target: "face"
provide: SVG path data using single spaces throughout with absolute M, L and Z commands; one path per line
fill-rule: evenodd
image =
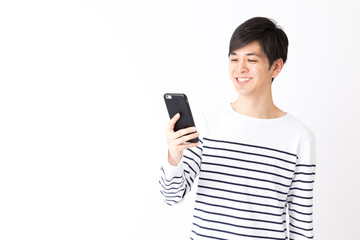
M 254 97 L 258 97 L 264 94 L 271 94 L 271 84 L 272 78 L 276 77 L 280 71 L 282 67 L 282 58 L 276 60 L 270 68 L 268 59 L 262 51 L 260 46 L 258 42 L 254 41 L 245 46 L 230 53 L 230 57 L 229 68 L 230 77 L 233 83 L 235 88 L 239 95 L 244 95 Z

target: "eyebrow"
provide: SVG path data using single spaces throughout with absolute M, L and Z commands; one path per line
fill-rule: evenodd
M 254 52 L 250 52 L 245 54 L 247 56 L 255 56 L 261 58 L 261 55 L 258 54 Z M 231 52 L 230 55 L 234 56 L 238 56 L 237 55 L 235 52 Z

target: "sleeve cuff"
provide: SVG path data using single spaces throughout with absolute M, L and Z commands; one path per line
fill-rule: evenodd
M 167 160 L 163 163 L 164 174 L 165 172 L 165 177 L 168 179 L 170 179 L 175 176 L 182 176 L 183 172 L 183 161 L 181 160 L 177 166 L 171 166 Z

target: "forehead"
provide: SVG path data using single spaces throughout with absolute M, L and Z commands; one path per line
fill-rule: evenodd
M 250 56 L 256 56 L 262 58 L 265 56 L 265 55 L 261 48 L 259 43 L 256 41 L 254 41 L 242 47 L 231 52 L 230 55 L 235 56 L 243 56 L 241 55 Z

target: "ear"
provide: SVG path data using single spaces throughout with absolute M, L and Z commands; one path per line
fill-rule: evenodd
M 272 74 L 271 72 L 272 79 L 273 78 L 274 78 L 278 76 L 278 75 L 281 71 L 283 67 L 284 63 L 283 64 L 283 60 L 284 59 L 280 58 L 276 60 L 275 60 L 271 67 Z

